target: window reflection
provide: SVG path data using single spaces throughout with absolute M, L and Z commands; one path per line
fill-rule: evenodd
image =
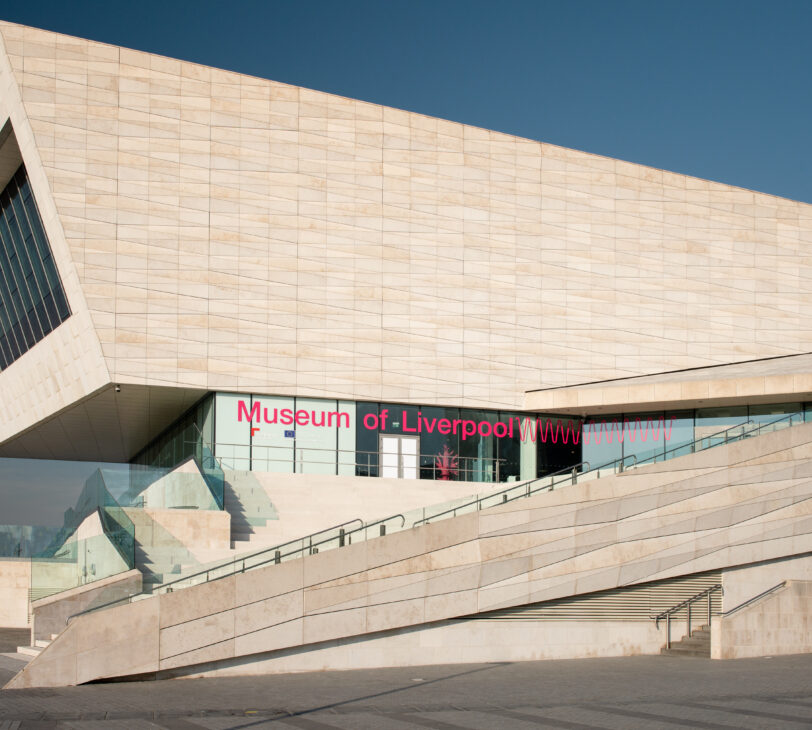
M 52 258 L 50 248 L 27 178 L 25 167 L 21 165 L 0 195 L 0 370 L 4 369 L 48 334 L 71 314 Z

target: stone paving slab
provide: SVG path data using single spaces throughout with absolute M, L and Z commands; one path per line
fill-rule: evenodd
M 90 685 L 55 689 L 8 690 L 0 692 L 0 730 L 199 730 L 257 730 L 261 728 L 312 730 L 406 730 L 417 728 L 488 730 L 499 728 L 604 728 L 608 730 L 639 728 L 809 728 L 812 724 L 812 654 L 773 658 L 723 661 L 652 656 L 623 658 L 400 668 L 267 676 Z

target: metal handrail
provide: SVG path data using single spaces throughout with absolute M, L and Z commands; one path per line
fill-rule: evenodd
M 710 628 L 712 612 L 712 606 L 711 597 L 714 592 L 721 591 L 724 595 L 724 590 L 721 584 L 716 584 L 708 588 L 670 608 L 654 617 L 655 623 L 655 627 L 659 629 L 659 623 L 664 617 L 666 620 L 666 649 L 671 649 L 671 615 L 687 607 L 687 628 L 686 635 L 690 637 L 692 632 L 691 623 L 691 605 L 702 598 L 707 596 L 707 611 L 708 625 Z
M 301 553 L 317 554 L 322 545 L 338 540 L 340 548 L 351 543 L 353 534 L 367 530 L 371 527 L 380 526 L 379 537 L 386 534 L 385 524 L 400 517 L 402 527 L 405 523 L 405 515 L 396 514 L 367 523 L 358 518 L 316 532 L 306 536 L 228 561 L 159 585 L 152 591 L 166 590 L 166 592 L 174 592 L 172 586 L 189 581 L 201 576 L 206 576 L 205 582 L 210 582 L 212 573 L 229 569 L 242 562 L 241 569 L 228 572 L 218 578 L 230 576 L 238 572 L 242 573 L 246 572 L 246 561 L 272 553 L 274 557 L 252 564 L 249 569 L 272 563 L 280 563 L 282 558 Z M 66 625 L 75 617 L 130 601 L 136 595 L 141 595 L 144 591 L 101 604 L 70 615 L 66 619 Z M 315 537 L 337 530 L 339 534 L 314 541 Z M 286 547 L 296 545 L 298 548 L 285 553 L 282 552 Z M 361 523 L 350 531 L 343 528 L 356 523 Z
M 748 599 L 730 610 L 719 613 L 718 615 L 724 617 L 728 616 L 748 606 L 778 590 L 786 586 L 787 582 L 786 579 L 778 584 Z
M 381 464 L 372 462 L 381 457 L 381 452 L 352 449 L 341 449 L 306 446 L 264 445 L 250 444 L 251 456 L 235 456 L 230 458 L 282 464 L 293 464 L 298 468 L 303 465 L 314 465 L 336 467 L 366 467 L 369 472 L 381 469 Z M 457 471 L 463 475 L 450 481 L 476 481 L 472 479 L 465 479 L 466 475 L 473 477 L 482 472 L 480 465 L 494 477 L 493 482 L 486 483 L 500 482 L 500 472 L 503 464 L 507 462 L 507 458 L 468 456 L 455 454 L 454 457 L 460 465 Z M 418 473 L 424 470 L 432 469 L 432 479 L 438 481 L 437 475 L 440 471 L 436 462 L 439 454 L 423 454 L 414 454 L 416 460 L 415 469 Z M 248 449 L 250 445 L 219 442 L 218 447 Z M 352 461 L 344 461 L 340 458 L 342 454 L 352 454 Z M 323 460 L 314 459 L 311 455 L 330 457 Z M 215 457 L 222 463 L 228 456 Z M 359 460 L 359 455 L 366 456 L 366 460 Z M 272 453 L 282 451 L 282 456 Z M 428 459 L 430 463 L 420 463 Z M 365 476 L 360 473 L 355 476 Z
M 506 489 L 484 495 L 471 502 L 451 508 L 430 517 L 415 522 L 413 526 L 425 524 L 443 515 L 454 514 L 463 508 L 475 504 L 481 509 L 481 505 L 484 500 L 502 496 L 502 504 L 519 498 L 529 496 L 543 490 L 552 491 L 556 485 L 565 481 L 555 482 L 554 477 L 570 473 L 573 484 L 577 483 L 578 473 L 578 467 L 584 466 L 588 467 L 580 471 L 581 475 L 597 471 L 599 476 L 600 471 L 611 467 L 616 473 L 624 471 L 624 462 L 628 459 L 634 459 L 633 465 L 636 466 L 649 460 L 646 458 L 640 463 L 633 454 L 607 463 L 598 467 L 592 468 L 588 462 L 583 462 L 547 475 L 533 479 L 523 483 L 513 485 Z M 340 529 L 343 525 L 361 522 L 361 526 L 344 534 L 350 536 L 358 531 L 367 529 L 371 526 L 380 525 L 398 517 L 402 519 L 401 526 L 405 523 L 405 517 L 401 514 L 396 514 L 367 524 L 358 518 L 338 526 L 317 532 L 299 539 L 246 556 L 242 556 L 224 564 L 181 578 L 166 584 L 162 584 L 159 588 L 164 588 L 204 574 L 208 575 L 214 571 L 241 561 L 243 562 L 243 572 L 245 568 L 245 560 L 262 555 L 268 552 L 274 551 L 274 561 L 278 562 L 275 555 L 278 551 L 281 559 L 281 549 L 287 546 L 309 540 L 307 549 L 311 549 L 327 542 L 331 542 L 341 535 L 320 541 L 314 544 L 311 538 L 331 530 Z M 706 594 L 708 595 L 709 613 L 710 618 L 710 592 L 721 589 L 721 583 L 705 591 L 656 617 L 657 625 L 660 619 L 666 617 L 668 625 L 668 643 L 670 647 L 670 617 L 671 613 L 687 605 L 689 606 L 689 621 L 690 619 L 690 603 Z M 707 436 L 671 450 L 670 452 L 684 449 L 690 445 L 695 453 L 694 445 L 704 440 L 717 438 L 731 430 L 743 427 L 754 422 L 749 421 L 743 424 L 737 424 L 710 436 Z M 114 605 L 129 600 L 133 597 L 129 597 L 98 606 L 69 616 L 66 623 L 77 616 Z M 764 428 L 788 419 L 791 423 L 793 418 L 800 415 L 796 413 L 780 419 L 759 425 L 754 431 L 759 431 Z M 530 485 L 548 479 L 553 479 L 550 483 L 536 489 L 530 489 Z M 517 489 L 521 491 L 511 499 L 507 498 L 508 494 Z M 285 555 L 291 555 L 305 550 L 304 546 L 298 550 Z M 707 448 L 722 444 L 710 444 Z M 726 437 L 724 443 L 728 443 L 731 441 Z M 272 561 L 263 561 L 260 565 L 265 564 Z M 740 437 L 747 435 L 743 432 Z
M 756 422 L 749 420 L 748 421 L 728 427 L 718 432 L 695 439 L 691 442 L 665 450 L 662 454 L 657 454 L 641 459 L 640 464 L 644 464 L 649 461 L 656 464 L 660 458 L 665 462 L 669 459 L 668 454 L 672 454 L 677 451 L 682 451 L 691 446 L 691 453 L 695 453 L 717 445 L 722 445 L 721 443 L 717 444 L 710 443 L 712 440 L 724 437 L 724 444 L 730 443 L 728 432 L 738 429 L 742 429 L 746 426 L 755 424 Z M 696 445 L 705 440 L 709 441 L 708 447 L 696 449 Z
M 668 454 L 691 447 L 691 454 L 721 445 L 727 444 L 761 431 L 776 424 L 786 421 L 791 425 L 793 419 L 799 417 L 804 421 L 804 411 L 800 412 L 792 413 L 777 419 L 763 423 L 750 420 L 729 427 L 713 434 L 707 435 L 686 444 L 666 450 L 662 455 L 662 460 L 668 460 Z M 734 438 L 729 437 L 729 432 L 738 429 L 756 425 L 752 430 L 746 431 Z M 649 461 L 656 464 L 661 455 L 656 454 L 652 456 L 643 458 L 638 464 L 642 465 Z M 698 449 L 694 447 L 707 439 L 708 446 Z M 712 443 L 712 441 L 720 438 L 724 437 L 724 443 Z
M 517 499 L 526 497 L 543 490 L 552 491 L 556 483 L 552 482 L 536 489 L 530 489 L 530 485 L 540 481 L 545 481 L 563 474 L 571 475 L 573 485 L 577 482 L 577 468 L 585 465 L 587 469 L 581 472 L 589 471 L 589 461 L 580 463 L 526 482 L 518 484 L 506 489 L 478 497 L 472 501 L 455 506 L 431 516 L 415 521 L 412 526 L 416 527 L 424 524 L 428 524 L 433 520 L 447 515 L 456 516 L 457 511 L 477 504 L 477 510 L 481 510 L 481 505 L 483 501 L 502 496 L 502 501 L 498 504 L 503 504 Z M 508 493 L 519 490 L 517 495 L 508 499 Z
M 453 514 L 467 506 L 479 503 L 486 499 L 503 496 L 503 503 L 525 496 L 529 496 L 544 489 L 551 492 L 556 485 L 563 483 L 567 480 L 554 481 L 549 484 L 534 490 L 528 489 L 531 484 L 565 474 L 573 473 L 573 484 L 577 482 L 577 467 L 586 466 L 587 468 L 581 470 L 581 475 L 611 469 L 617 473 L 621 473 L 627 468 L 624 463 L 628 460 L 633 460 L 631 465 L 632 469 L 643 464 L 652 458 L 656 459 L 657 455 L 639 460 L 634 453 L 592 468 L 586 461 L 563 469 L 496 492 L 485 495 L 465 504 L 452 508 L 428 518 L 424 518 L 414 523 L 414 526 L 425 524 L 442 515 Z M 729 443 L 728 432 L 755 422 L 749 421 L 743 424 L 739 424 L 729 427 L 709 436 L 706 436 L 683 445 L 664 452 L 664 459 L 666 454 L 690 447 L 706 439 L 713 439 L 720 438 L 725 435 L 725 443 Z M 508 493 L 520 487 L 526 487 L 525 493 L 509 499 L 504 498 Z M 785 419 L 787 417 L 759 426 L 757 430 Z M 790 419 L 799 414 L 790 414 Z M 708 448 L 720 444 L 713 444 L 705 448 Z M 692 453 L 696 450 L 692 448 Z
M 352 543 L 352 535 L 356 533 L 377 525 L 381 527 L 379 536 L 386 535 L 385 524 L 396 517 L 401 517 L 401 526 L 405 525 L 405 515 L 399 514 L 369 523 L 364 523 L 359 527 L 349 531 L 339 530 L 339 534 L 314 543 L 311 538 L 306 546 L 283 554 L 280 548 L 309 538 L 302 538 L 274 548 L 270 548 L 254 555 L 253 558 L 273 551 L 274 557 L 252 564 L 249 569 L 254 569 L 272 563 L 279 564 L 285 558 L 307 551 L 311 554 L 318 554 L 320 546 L 332 542 L 337 539 L 341 548 Z M 169 587 L 167 592 L 172 592 L 171 585 L 185 581 L 195 576 L 191 575 L 162 585 L 158 589 Z M 240 573 L 246 572 L 246 562 L 251 556 L 247 556 L 241 559 L 242 565 Z M 210 570 L 217 570 L 223 566 L 218 566 Z

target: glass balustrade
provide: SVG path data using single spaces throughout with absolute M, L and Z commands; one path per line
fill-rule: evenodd
M 689 443 L 664 451 L 657 448 L 651 453 L 642 452 L 598 465 L 591 465 L 585 462 L 549 475 L 500 490 L 427 507 L 368 523 L 357 520 L 265 550 L 208 566 L 191 574 L 153 588 L 152 594 L 169 592 L 231 575 L 376 538 L 394 532 L 477 511 L 591 479 L 600 479 L 666 460 L 788 428 L 805 422 L 805 412 L 797 412 L 773 420 L 756 423 L 749 421 L 708 435 Z M 149 597 L 144 594 L 123 599 L 129 601 Z

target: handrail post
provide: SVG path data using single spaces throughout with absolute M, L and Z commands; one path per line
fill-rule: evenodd
M 577 482 L 577 467 L 573 467 L 572 472 L 572 483 L 574 486 Z
M 712 613 L 711 600 L 712 595 L 712 591 L 711 590 L 708 594 L 708 620 L 707 624 L 710 631 Z
M 666 616 L 666 649 L 671 649 L 671 615 L 669 612 Z
M 339 547 L 343 547 L 345 544 L 345 529 L 341 528 L 339 532 Z
M 693 604 L 689 601 L 687 605 L 687 637 L 690 638 L 691 634 L 691 605 Z

